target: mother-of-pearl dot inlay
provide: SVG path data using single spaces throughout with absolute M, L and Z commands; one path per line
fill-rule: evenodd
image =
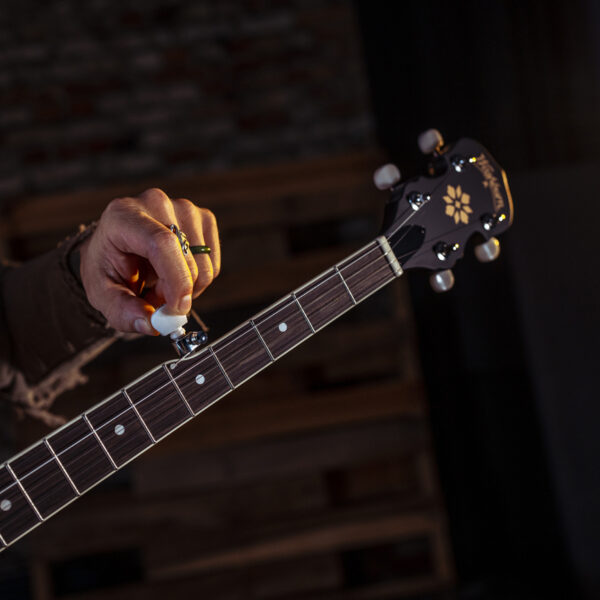
M 12 507 L 12 502 L 8 499 L 3 499 L 0 503 L 0 509 L 5 512 L 10 510 Z
M 205 383 L 205 376 L 201 374 L 200 374 L 196 376 L 195 380 L 197 384 L 201 385 Z
M 125 427 L 121 424 L 117 424 L 114 429 L 116 435 L 122 435 L 125 431 Z
M 287 323 L 283 322 L 278 325 L 278 328 L 280 332 L 284 332 L 287 331 L 288 328 Z

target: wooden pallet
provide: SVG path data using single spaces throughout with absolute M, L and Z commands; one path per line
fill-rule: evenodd
M 139 458 L 121 472 L 17 544 L 29 557 L 35 600 L 206 597 L 213 599 L 340 599 L 395 598 L 444 592 L 452 586 L 451 558 L 432 457 L 424 390 L 419 368 L 412 316 L 406 284 L 402 279 L 377 294 Z M 223 272 L 215 284 L 196 302 L 196 309 L 210 325 L 213 339 L 376 236 L 385 198 L 373 189 L 370 176 L 378 156 L 361 154 L 318 159 L 290 164 L 122 185 L 22 201 L 6 216 L 4 233 L 15 258 L 26 258 L 48 248 L 79 224 L 96 218 L 109 199 L 158 185 L 173 196 L 186 196 L 212 209 L 219 219 L 223 248 Z M 119 344 L 87 368 L 91 383 L 64 395 L 56 409 L 71 417 L 171 355 L 167 342 L 154 339 Z M 19 427 L 23 447 L 46 432 L 39 424 L 28 421 Z

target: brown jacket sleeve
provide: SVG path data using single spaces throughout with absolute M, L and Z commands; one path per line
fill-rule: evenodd
M 61 419 L 49 413 L 48 409 L 58 394 L 86 381 L 79 369 L 116 339 L 114 332 L 106 326 L 104 318 L 87 302 L 83 288 L 68 266 L 69 252 L 90 234 L 90 230 L 82 229 L 79 234 L 69 239 L 58 248 L 20 266 L 0 266 L 0 394 L 14 403 L 18 411 L 40 418 L 50 425 L 60 424 Z

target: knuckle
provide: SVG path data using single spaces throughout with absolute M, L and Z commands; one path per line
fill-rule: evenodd
M 115 214 L 119 214 L 126 210 L 130 207 L 130 199 L 126 198 L 116 198 L 111 200 L 105 209 L 105 213 L 109 215 Z
M 190 222 L 193 223 L 198 221 L 199 211 L 198 207 L 189 200 L 187 199 L 178 199 L 173 202 L 176 207 L 177 214 L 186 222 Z
M 179 249 L 179 243 L 177 239 L 169 229 L 163 228 L 155 230 L 150 237 L 149 242 L 149 249 L 151 256 L 156 256 L 165 252 L 173 252 Z
M 214 278 L 214 274 L 212 268 L 198 270 L 198 274 L 195 285 L 195 289 L 204 289 L 209 286 L 212 282 Z
M 173 199 L 173 203 L 177 205 L 180 209 L 190 212 L 194 212 L 199 209 L 188 199 L 184 198 L 179 198 L 174 200 Z
M 175 277 L 172 283 L 173 291 L 179 296 L 187 295 L 191 293 L 193 289 L 193 283 L 191 277 L 184 274 L 178 277 Z
M 214 225 L 216 225 L 217 222 L 216 217 L 212 211 L 206 208 L 202 208 L 200 209 L 203 219 L 204 219 Z
M 199 275 L 199 269 L 197 264 L 195 260 L 192 260 L 188 261 L 188 266 L 194 282 L 198 280 L 197 279 Z
M 146 203 L 155 206 L 163 206 L 167 205 L 171 203 L 169 196 L 160 188 L 149 188 L 140 194 L 139 197 L 141 199 Z
M 142 192 L 141 196 L 152 198 L 168 198 L 167 194 L 161 189 L 156 187 L 152 187 L 154 188 L 149 188 L 143 192 Z

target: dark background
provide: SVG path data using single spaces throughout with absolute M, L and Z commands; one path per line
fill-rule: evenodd
M 600 595 L 600 537 L 598 457 L 598 388 L 594 370 L 598 364 L 599 288 L 595 274 L 600 266 L 593 227 L 599 218 L 597 170 L 598 160 L 598 5 L 593 2 L 458 2 L 398 3 L 384 7 L 382 3 L 358 2 L 380 141 L 401 164 L 410 154 L 410 142 L 425 122 L 436 123 L 449 139 L 465 133 L 482 140 L 500 159 L 510 174 L 516 209 L 515 225 L 502 242 L 506 251 L 503 261 L 489 270 L 466 264 L 459 267 L 457 288 L 443 301 L 426 293 L 424 276 L 411 279 L 421 336 L 423 361 L 430 386 L 433 425 L 457 552 L 458 574 L 494 597 L 575 596 L 575 581 L 589 598 Z
M 0 195 L 7 210 L 29 197 L 163 174 L 176 175 L 283 161 L 379 147 L 409 175 L 419 166 L 414 140 L 419 132 L 434 125 L 451 141 L 465 135 L 481 140 L 507 171 L 515 203 L 515 225 L 502 239 L 503 253 L 495 265 L 480 265 L 469 256 L 456 268 L 456 288 L 442 297 L 432 294 L 423 273 L 409 275 L 443 496 L 448 515 L 456 572 L 457 598 L 600 598 L 600 455 L 598 387 L 599 266 L 594 228 L 599 219 L 600 116 L 600 8 L 591 0 L 534 2 L 418 1 L 174 2 L 151 0 L 141 3 L 55 2 L 42 6 L 13 2 L 2 15 L 0 85 L 2 89 L 0 168 Z

